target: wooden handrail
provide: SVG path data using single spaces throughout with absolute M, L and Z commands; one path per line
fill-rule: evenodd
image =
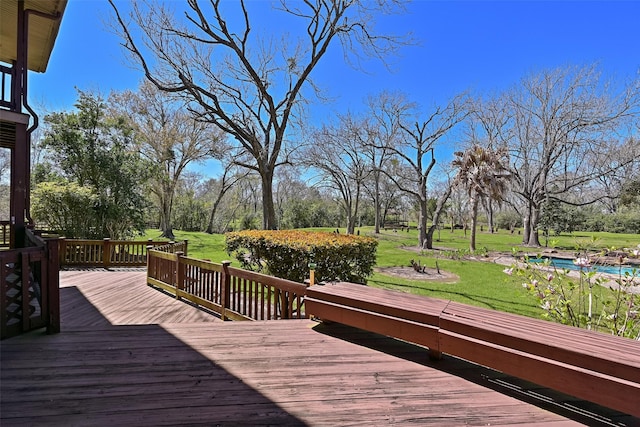
M 61 238 L 59 242 L 59 248 L 60 264 L 70 266 L 97 267 L 109 268 L 114 267 L 138 267 L 147 265 L 147 246 L 160 248 L 165 252 L 181 251 L 186 254 L 187 246 L 187 241 L 177 242 L 155 241 L 151 240 L 142 241 L 113 240 L 106 238 L 102 240 L 78 239 L 67 239 Z
M 188 257 L 179 252 L 174 254 L 160 251 L 153 248 L 148 248 L 147 285 L 161 288 L 173 294 L 176 298 L 186 300 L 220 314 L 222 320 L 268 320 L 298 318 L 305 318 L 303 298 L 306 290 L 306 285 L 288 280 L 231 267 L 231 261 L 224 261 L 220 264 Z

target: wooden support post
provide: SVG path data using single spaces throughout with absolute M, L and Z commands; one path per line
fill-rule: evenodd
M 59 258 L 59 265 L 66 265 L 67 261 L 66 256 L 66 239 L 63 237 L 61 237 L 58 242 L 58 251 L 57 251 Z
M 146 250 L 147 270 L 147 286 L 151 286 L 149 282 L 149 277 L 156 277 L 156 270 L 152 264 L 150 252 L 153 248 L 154 247 L 150 244 L 146 246 Z
M 49 239 L 46 241 L 47 261 L 47 270 L 48 304 L 47 333 L 51 334 L 60 332 L 60 302 L 59 273 L 60 259 L 59 255 L 60 239 Z
M 188 240 L 185 239 L 184 242 L 184 246 L 183 253 L 184 251 L 184 256 L 188 256 Z
M 176 293 L 176 299 L 180 299 L 184 289 L 185 275 L 185 266 L 182 260 L 183 252 L 179 251 L 175 253 L 176 257 L 176 281 L 175 285 Z
M 231 261 L 222 261 L 222 271 L 220 279 L 221 281 L 221 303 L 222 307 L 221 312 L 221 318 L 223 321 L 227 320 L 226 314 L 226 310 L 230 304 L 230 293 L 231 277 L 230 273 L 228 269 L 231 264 Z
M 110 239 L 108 238 L 104 238 L 103 241 L 103 265 L 105 269 L 109 268 L 111 264 L 111 248 Z

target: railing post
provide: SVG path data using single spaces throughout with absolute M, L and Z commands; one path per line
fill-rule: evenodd
M 230 304 L 230 292 L 231 276 L 228 268 L 231 264 L 231 261 L 222 261 L 221 285 L 221 303 L 222 307 L 221 312 L 221 317 L 222 321 L 227 320 L 226 315 L 226 310 Z
M 147 271 L 147 285 L 149 285 L 150 287 L 149 280 L 150 275 L 152 275 L 155 279 L 156 275 L 155 269 L 152 269 L 152 263 L 151 259 L 150 252 L 153 248 L 154 247 L 150 244 L 146 246 L 146 251 Z
M 61 237 L 58 242 L 58 247 L 59 265 L 66 265 L 66 238 L 62 237 Z
M 179 251 L 175 253 L 176 257 L 177 266 L 176 267 L 176 282 L 175 286 L 176 290 L 176 299 L 180 299 L 182 291 L 184 290 L 185 271 L 184 263 L 182 262 L 183 252 Z
M 184 249 L 183 249 L 185 257 L 186 256 L 188 256 L 188 241 L 186 238 L 184 241 Z
M 48 302 L 48 318 L 46 319 L 47 325 L 47 333 L 51 334 L 60 332 L 60 300 L 59 277 L 60 255 L 59 257 L 60 239 L 49 239 L 46 241 L 47 259 L 47 272 Z
M 111 250 L 110 239 L 108 238 L 104 238 L 103 241 L 103 265 L 105 269 L 109 269 L 111 262 Z

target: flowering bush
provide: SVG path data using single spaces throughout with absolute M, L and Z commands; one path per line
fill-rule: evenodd
M 599 274 L 591 258 L 584 252 L 576 257 L 572 262 L 580 269 L 576 271 L 557 268 L 548 260 L 537 259 L 535 263 L 528 257 L 504 270 L 505 274 L 521 277 L 525 280 L 521 285 L 537 298 L 546 318 L 560 323 L 609 333 L 640 340 L 640 295 L 633 292 L 640 286 L 640 270 L 634 268 L 631 272 L 622 272 L 621 266 L 618 274 L 614 276 Z M 624 251 L 634 257 L 640 256 L 640 244 L 637 249 Z M 621 264 L 626 261 L 621 255 L 617 260 Z

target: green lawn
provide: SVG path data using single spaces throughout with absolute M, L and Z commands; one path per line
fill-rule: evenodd
M 413 281 L 376 273 L 369 279 L 369 285 L 451 300 L 513 313 L 534 317 L 542 316 L 543 311 L 538 305 L 537 300 L 522 287 L 521 280 L 503 273 L 505 266 L 489 262 L 445 259 L 443 251 L 426 251 L 410 250 L 406 248 L 417 246 L 417 231 L 384 231 L 378 236 L 379 244 L 377 255 L 377 263 L 379 267 L 402 266 L 410 266 L 410 259 L 419 260 L 421 264 L 433 268 L 437 262 L 440 269 L 459 275 L 459 281 L 455 283 L 445 283 L 433 281 Z M 581 233 L 553 236 L 553 247 L 565 250 L 573 250 L 578 245 L 591 245 L 595 247 L 636 247 L 640 242 L 640 235 L 604 233 Z M 224 251 L 224 236 L 195 232 L 175 231 L 176 240 L 189 240 L 189 256 L 219 262 L 229 259 L 234 260 Z M 500 231 L 496 233 L 479 232 L 477 236 L 477 248 L 485 247 L 489 250 L 511 253 L 512 247 L 528 253 L 540 251 L 545 248 L 535 249 L 520 246 L 522 236 L 516 232 Z M 465 237 L 463 230 L 452 231 L 445 229 L 434 235 L 434 247 L 465 251 L 468 247 L 469 231 Z M 148 230 L 141 239 L 158 239 L 160 232 L 156 230 Z M 358 229 L 362 235 L 373 235 L 371 226 Z M 324 231 L 331 232 L 336 229 L 326 229 Z

